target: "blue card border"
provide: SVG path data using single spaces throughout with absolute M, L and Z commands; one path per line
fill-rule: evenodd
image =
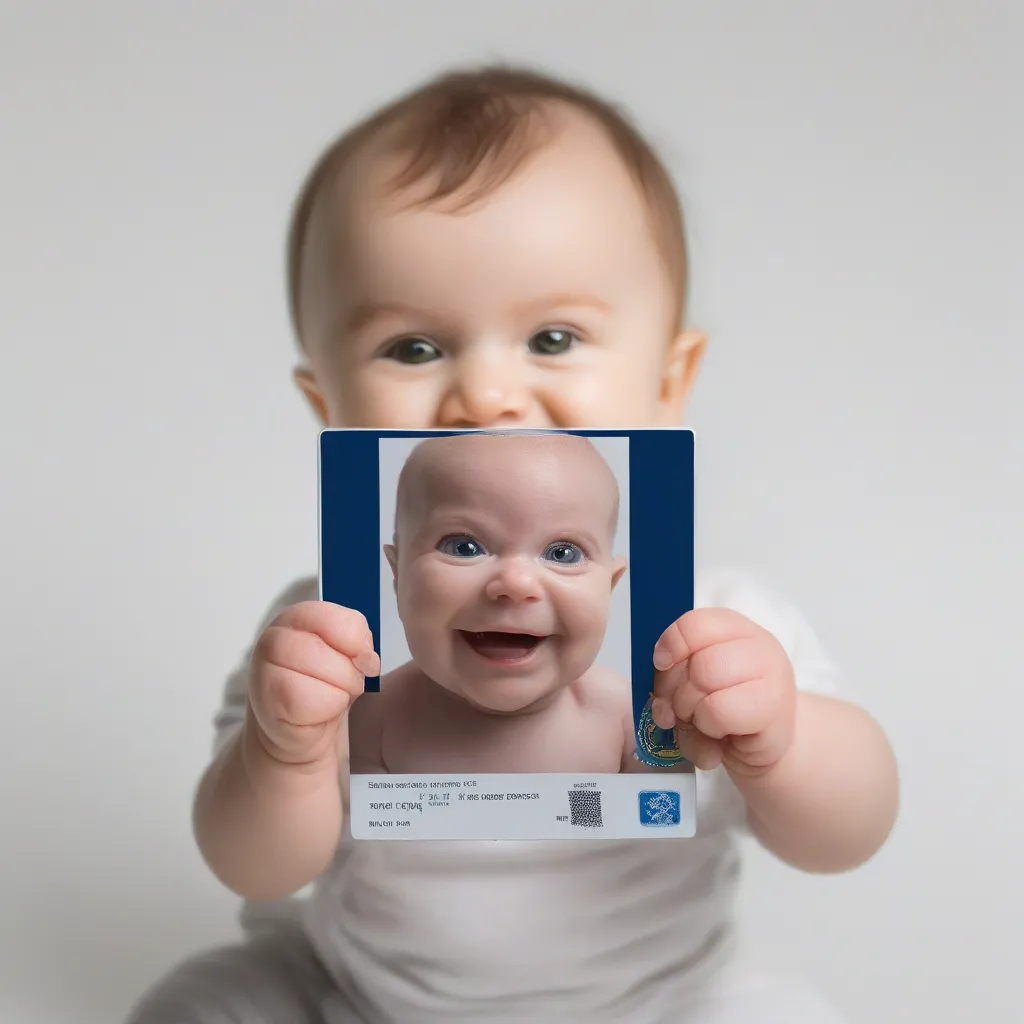
M 630 592 L 631 657 L 634 723 L 639 733 L 653 683 L 652 649 L 664 629 L 694 605 L 694 433 L 688 428 L 650 428 L 622 430 L 547 430 L 592 438 L 621 437 L 629 438 Z M 380 651 L 380 548 L 379 439 L 384 438 L 422 438 L 497 431 L 340 429 L 324 429 L 319 436 L 319 598 L 362 612 L 370 626 L 376 651 Z M 379 679 L 366 679 L 366 692 L 379 692 Z

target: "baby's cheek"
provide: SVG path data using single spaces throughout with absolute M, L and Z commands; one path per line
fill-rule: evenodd
M 423 586 L 422 579 L 408 579 L 403 581 L 398 590 L 398 611 L 409 648 L 414 658 L 418 658 L 423 650 L 424 645 L 437 630 L 436 619 L 438 608 L 437 603 L 431 599 L 431 589 Z
M 437 677 L 444 674 L 450 660 L 450 645 L 445 643 L 446 635 L 437 622 L 427 615 L 420 614 L 404 618 L 403 623 L 406 642 L 411 658 L 428 674 Z
M 404 589 L 404 603 L 409 613 L 413 615 L 434 618 L 444 606 L 451 603 L 450 594 L 455 587 L 449 573 L 443 565 L 418 564 L 402 582 L 404 586 L 400 586 L 400 595 Z
M 434 425 L 437 400 L 432 388 L 406 381 L 395 381 L 387 371 L 365 369 L 362 373 L 352 375 L 347 408 L 351 410 L 353 422 L 345 425 L 396 429 L 422 429 Z
M 565 613 L 567 632 L 572 638 L 574 649 L 580 658 L 593 660 L 596 656 L 602 643 L 607 621 L 609 601 L 593 588 L 581 588 L 574 596 L 573 600 L 566 602 Z
M 553 423 L 562 427 L 602 427 L 639 426 L 652 425 L 654 420 L 656 389 L 649 386 L 648 377 L 655 380 L 658 374 L 647 374 L 644 369 L 629 362 L 624 366 L 609 360 L 590 368 L 585 376 L 577 375 L 575 380 L 558 379 L 558 387 L 544 390 L 540 397 Z

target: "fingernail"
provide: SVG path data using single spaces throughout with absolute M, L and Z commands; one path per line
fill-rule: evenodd
M 372 678 L 378 676 L 380 672 L 380 660 L 376 652 L 371 650 L 362 652 L 353 659 L 353 665 L 366 677 Z
M 653 661 L 655 668 L 661 672 L 671 667 L 672 663 L 672 657 L 670 653 L 663 648 L 656 646 L 654 650 Z
M 675 717 L 667 703 L 660 699 L 656 699 L 652 702 L 651 709 L 652 717 L 656 725 L 660 728 L 666 730 L 671 729 L 675 723 Z

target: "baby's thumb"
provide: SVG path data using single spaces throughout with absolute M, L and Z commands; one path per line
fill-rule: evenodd
M 376 652 L 371 650 L 361 652 L 351 659 L 354 666 L 364 677 L 373 678 L 377 677 L 380 673 L 381 667 L 380 659 Z

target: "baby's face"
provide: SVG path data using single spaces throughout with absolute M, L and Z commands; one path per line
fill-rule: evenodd
M 396 546 L 386 548 L 394 573 L 399 610 L 412 659 L 433 680 L 484 711 L 516 713 L 543 706 L 548 698 L 583 674 L 596 659 L 605 633 L 612 590 L 626 566 L 611 554 L 618 492 L 610 470 L 589 443 L 573 437 L 464 436 L 427 442 L 413 458 L 419 459 L 397 517 Z
M 649 222 L 650 213 L 608 139 L 580 113 L 566 112 L 556 116 L 559 134 L 492 194 L 465 210 L 410 206 L 417 193 L 390 194 L 384 183 L 393 165 L 370 146 L 342 179 L 333 225 L 337 255 L 310 272 L 301 307 L 311 371 L 298 379 L 328 425 L 389 428 L 557 427 L 678 425 L 704 342 L 696 334 L 678 333 L 673 321 L 674 293 Z

